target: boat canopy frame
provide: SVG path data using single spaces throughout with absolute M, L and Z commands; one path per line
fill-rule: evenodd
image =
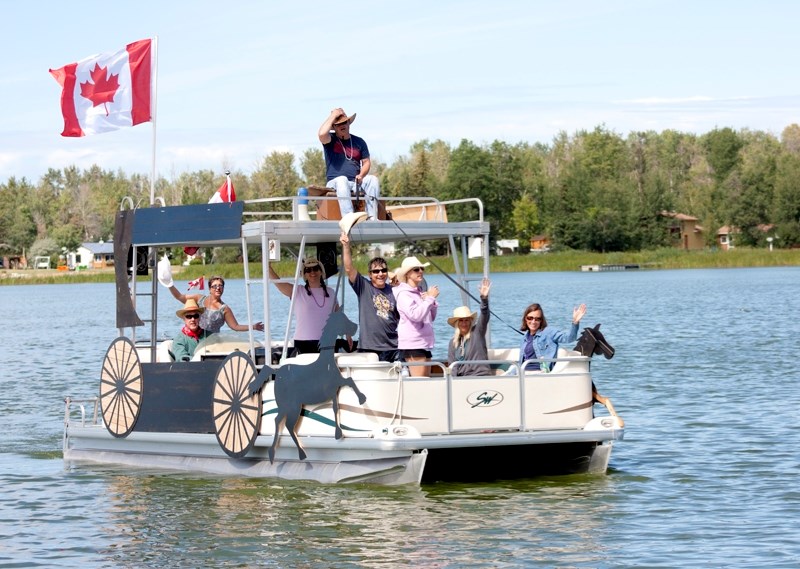
M 269 263 L 280 254 L 270 255 L 271 247 L 297 246 L 295 273 L 292 282 L 302 282 L 302 261 L 310 245 L 337 245 L 341 231 L 338 220 L 319 221 L 306 215 L 301 208 L 305 196 L 289 196 L 210 204 L 165 206 L 162 197 L 159 204 L 144 208 L 133 208 L 133 201 L 126 197 L 120 206 L 115 233 L 115 262 L 117 277 L 117 327 L 121 336 L 128 336 L 136 344 L 136 327 L 150 324 L 150 338 L 137 343 L 144 348 L 149 348 L 152 361 L 156 361 L 158 284 L 156 266 L 160 249 L 175 247 L 239 247 L 242 251 L 250 356 L 256 361 L 256 335 L 251 324 L 260 320 L 264 322 L 263 345 L 273 347 L 270 312 Z M 480 199 L 472 198 L 445 201 L 427 197 L 380 198 L 390 213 L 395 202 L 399 214 L 393 219 L 361 222 L 351 231 L 362 243 L 388 243 L 400 241 L 447 240 L 454 264 L 454 280 L 461 289 L 462 304 L 471 306 L 469 283 L 489 276 L 489 224 L 484 218 L 484 208 Z M 483 260 L 479 274 L 469 272 L 470 240 L 481 239 L 477 256 Z M 152 269 L 150 292 L 137 292 L 135 273 L 146 273 Z M 261 249 L 261 275 L 254 276 L 248 254 L 253 246 Z M 254 285 L 262 287 L 263 314 L 256 319 L 251 289 Z M 447 207 L 455 205 L 468 213 L 464 221 L 447 220 Z M 143 297 L 150 297 L 150 318 L 140 318 L 137 305 Z M 282 345 L 285 358 L 292 317 L 287 319 Z M 319 196 L 316 200 L 336 200 L 330 196 Z

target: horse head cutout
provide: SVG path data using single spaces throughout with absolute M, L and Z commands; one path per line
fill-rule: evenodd
M 599 330 L 601 324 L 597 323 L 594 328 L 584 328 L 581 336 L 575 346 L 575 350 L 580 352 L 582 355 L 590 357 L 595 354 L 602 355 L 607 359 L 611 359 L 615 355 L 615 350 L 607 341 L 604 336 Z
M 274 373 L 275 379 L 274 393 L 277 410 L 275 421 L 275 434 L 273 442 L 268 452 L 270 460 L 273 463 L 275 451 L 284 422 L 297 447 L 300 460 L 307 458 L 295 431 L 303 412 L 303 406 L 307 404 L 317 404 L 332 401 L 336 439 L 341 439 L 343 435 L 339 420 L 339 407 L 338 396 L 341 386 L 349 386 L 356 393 L 359 403 L 363 405 L 367 397 L 360 391 L 351 377 L 343 377 L 335 361 L 335 342 L 339 335 L 354 335 L 358 326 L 348 319 L 343 311 L 334 311 L 329 316 L 322 333 L 320 341 L 320 353 L 317 359 L 307 364 L 288 363 L 274 369 L 264 366 L 258 376 L 250 385 L 251 392 L 257 392 Z

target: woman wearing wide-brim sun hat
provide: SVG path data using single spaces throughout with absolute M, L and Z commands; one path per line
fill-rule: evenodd
M 158 264 L 158 279 L 161 284 L 168 288 L 173 297 L 182 303 L 186 303 L 190 299 L 195 300 L 204 310 L 201 314 L 200 326 L 208 333 L 215 333 L 220 332 L 223 324 L 227 324 L 230 329 L 239 332 L 251 330 L 264 331 L 263 322 L 257 322 L 252 325 L 246 324 L 239 324 L 231 308 L 223 301 L 222 296 L 224 292 L 225 282 L 222 276 L 212 276 L 209 280 L 209 295 L 193 293 L 182 293 L 175 287 L 172 277 L 170 263 L 166 255 Z
M 433 322 L 437 316 L 439 288 L 434 284 L 423 294 L 419 287 L 424 277 L 424 270 L 431 263 L 424 263 L 415 257 L 406 257 L 398 268 L 394 271 L 399 282 L 394 291 L 398 312 L 400 316 L 398 327 L 398 348 L 404 361 L 409 362 L 430 361 L 435 341 Z M 408 367 L 410 376 L 428 376 L 430 372 L 429 366 L 413 365 Z
M 453 338 L 448 347 L 448 360 L 451 366 L 452 376 L 479 376 L 494 375 L 489 365 L 484 363 L 469 363 L 478 360 L 488 360 L 488 351 L 486 341 L 486 332 L 490 316 L 488 296 L 491 284 L 488 278 L 484 278 L 479 288 L 480 298 L 480 315 L 476 312 L 471 311 L 468 306 L 461 306 L 454 309 L 453 314 L 446 322 L 455 329 Z
M 294 341 L 296 353 L 319 353 L 319 341 L 321 337 L 323 328 L 331 312 L 338 309 L 334 290 L 326 285 L 325 280 L 326 276 L 324 267 L 316 257 L 308 257 L 303 260 L 303 271 L 304 285 L 294 285 L 284 282 L 274 282 L 280 292 L 290 298 L 295 295 L 295 309 L 296 319 Z M 270 278 L 276 280 L 280 278 L 270 263 L 269 268 Z

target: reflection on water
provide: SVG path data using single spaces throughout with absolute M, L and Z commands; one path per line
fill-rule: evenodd
M 219 562 L 248 560 L 251 564 L 338 566 L 351 563 L 367 567 L 406 565 L 417 567 L 518 565 L 520 559 L 545 561 L 556 555 L 567 563 L 581 563 L 581 559 L 602 560 L 608 520 L 614 517 L 614 501 L 587 509 L 587 504 L 609 481 L 592 476 L 490 484 L 478 486 L 448 485 L 390 488 L 367 486 L 351 487 L 246 479 L 188 478 L 183 475 L 109 474 L 105 512 L 108 542 L 114 542 L 114 549 L 104 552 L 109 562 L 124 565 L 147 543 L 148 557 L 137 566 L 163 567 L 165 563 L 183 565 L 209 554 Z
M 312 567 L 553 567 L 800 566 L 796 522 L 800 517 L 800 493 L 796 488 L 800 439 L 797 425 L 800 385 L 793 353 L 797 350 L 800 268 L 772 269 L 498 275 L 492 279 L 492 345 L 516 344 L 520 310 L 531 301 L 542 302 L 552 326 L 567 327 L 573 304 L 587 302 L 586 326 L 601 322 L 604 333 L 617 350 L 615 359 L 593 361 L 592 370 L 602 393 L 609 395 L 626 422 L 626 439 L 615 446 L 609 473 L 478 484 L 438 484 L 416 487 L 334 486 L 286 481 L 225 478 L 94 465 L 65 468 L 60 458 L 64 395 L 89 398 L 97 393 L 100 361 L 114 334 L 113 284 L 0 287 L 0 305 L 4 318 L 0 379 L 0 566 L 78 567 Z M 444 278 L 426 276 L 443 289 L 436 331 L 442 348 L 452 332 L 442 317 L 463 302 Z M 161 296 L 159 333 L 170 337 L 179 327 L 173 298 Z M 226 299 L 242 322 L 245 313 L 242 281 L 228 281 Z

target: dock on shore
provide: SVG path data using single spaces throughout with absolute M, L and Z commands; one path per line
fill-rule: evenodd
M 640 264 L 596 264 L 594 265 L 581 265 L 581 271 L 586 272 L 620 271 L 640 269 Z

